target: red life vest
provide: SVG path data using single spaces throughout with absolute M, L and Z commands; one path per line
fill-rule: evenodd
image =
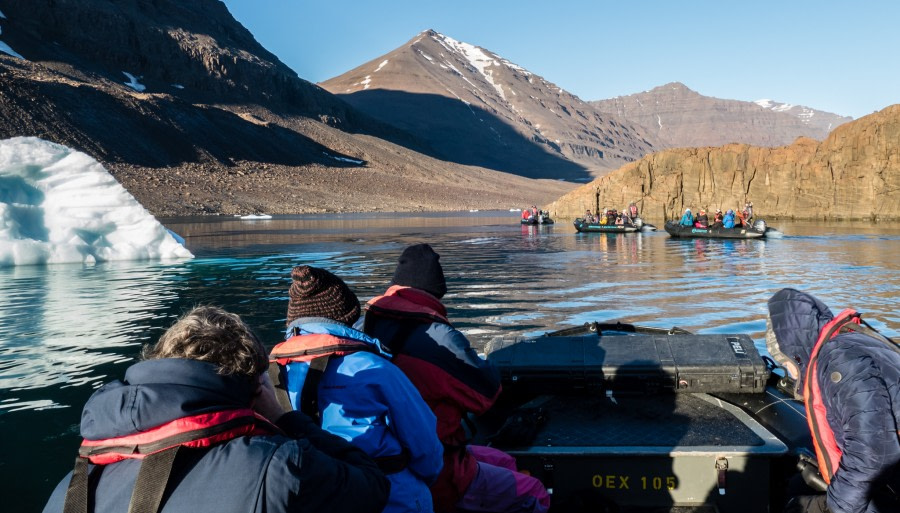
M 817 375 L 818 365 L 818 357 L 821 352 L 822 347 L 838 333 L 841 327 L 849 323 L 860 324 L 860 317 L 854 309 L 845 309 L 825 325 L 821 330 L 817 341 L 812 351 L 806 373 L 803 393 L 808 422 L 818 462 L 820 472 L 826 484 L 830 484 L 832 478 L 838 467 L 842 454 L 826 416 L 826 407 L 823 400 Z
M 283 342 L 276 345 L 270 353 L 270 361 L 283 365 L 293 362 L 310 362 L 317 358 L 325 356 L 344 356 L 359 351 L 377 352 L 372 345 L 362 341 L 338 337 L 330 334 L 307 334 L 303 335 L 295 334 Z
M 375 297 L 367 303 L 367 310 L 381 316 L 391 318 L 415 320 L 422 322 L 435 322 L 450 325 L 445 306 L 435 297 L 425 292 L 409 287 L 393 285 L 381 296 Z
M 248 407 L 201 414 L 176 419 L 146 431 L 120 437 L 100 440 L 84 440 L 81 445 L 66 495 L 63 512 L 68 513 L 88 513 L 89 506 L 88 462 L 98 465 L 110 464 L 128 459 L 143 460 L 135 482 L 129 511 L 136 513 L 154 513 L 158 511 L 168 483 L 177 453 L 182 448 L 205 448 L 244 436 L 267 435 L 281 433 L 280 429 Z
M 104 465 L 128 459 L 143 459 L 148 456 L 176 446 L 195 448 L 208 447 L 243 436 L 270 435 L 281 431 L 250 408 L 219 411 L 180 418 L 152 429 L 131 435 L 101 440 L 83 440 L 79 450 L 79 456 L 88 459 L 92 464 Z
M 298 409 L 315 420 L 320 421 L 318 407 L 318 384 L 332 356 L 343 356 L 360 351 L 377 353 L 376 349 L 370 344 L 362 341 L 339 337 L 329 334 L 299 334 L 299 330 L 295 328 L 295 334 L 274 347 L 270 355 L 269 375 L 275 389 L 276 397 L 284 412 L 295 409 L 291 402 L 282 368 L 292 362 L 308 363 L 309 369 L 298 399 Z

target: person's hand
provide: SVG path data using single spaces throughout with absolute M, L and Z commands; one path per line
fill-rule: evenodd
M 259 384 L 257 390 L 251 403 L 251 408 L 274 424 L 285 413 L 278 401 L 276 397 L 274 387 L 271 382 L 267 373 L 263 373 L 259 379 Z
M 818 494 L 816 495 L 802 495 L 794 497 L 785 505 L 784 513 L 831 513 L 827 506 L 826 502 L 827 494 Z

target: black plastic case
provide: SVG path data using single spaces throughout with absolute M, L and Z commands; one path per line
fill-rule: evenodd
M 543 393 L 583 390 L 610 391 L 618 393 L 651 393 L 664 391 L 757 393 L 764 391 L 769 371 L 748 335 L 691 335 L 591 336 L 519 338 L 495 338 L 486 347 L 486 356 L 500 371 L 504 386 Z

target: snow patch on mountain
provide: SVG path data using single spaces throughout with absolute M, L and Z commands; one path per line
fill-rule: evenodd
M 389 60 L 385 59 L 387 60 L 382 61 L 379 65 L 375 70 L 376 73 L 386 66 L 388 64 Z
M 478 71 L 491 86 L 493 86 L 502 99 L 506 100 L 502 86 L 494 81 L 493 74 L 493 70 L 487 68 L 494 66 L 498 66 L 500 62 L 480 48 L 470 44 L 462 42 L 441 34 L 437 34 L 432 38 L 449 51 L 462 56 L 474 69 Z
M 795 116 L 805 123 L 808 124 L 815 114 L 815 111 L 809 108 L 791 104 L 775 102 L 769 99 L 761 99 L 754 102 L 756 105 L 774 112 L 784 112 L 789 113 Z
M 138 92 L 142 92 L 146 90 L 146 86 L 138 82 L 140 77 L 136 77 L 128 72 L 122 72 L 130 81 L 123 84 L 133 89 Z

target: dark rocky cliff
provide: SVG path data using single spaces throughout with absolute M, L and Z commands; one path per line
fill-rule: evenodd
M 675 219 L 686 208 L 726 209 L 741 206 L 748 200 L 753 202 L 757 215 L 763 218 L 788 217 L 802 219 L 900 219 L 900 103 L 837 128 L 821 143 L 808 138 L 800 139 L 790 146 L 770 148 L 736 144 L 724 146 L 665 150 L 648 156 L 563 196 L 547 208 L 557 216 L 576 217 L 588 209 L 606 206 L 620 208 L 632 201 L 637 202 L 647 219 Z
M 158 215 L 265 212 L 292 213 L 316 211 L 429 210 L 500 208 L 549 200 L 570 187 L 539 184 L 500 173 L 454 165 L 421 155 L 424 145 L 415 136 L 371 118 L 321 88 L 302 79 L 259 44 L 219 0 L 0 0 L 0 40 L 17 55 L 0 52 L 0 137 L 36 136 L 83 151 L 100 160 L 143 205 Z

